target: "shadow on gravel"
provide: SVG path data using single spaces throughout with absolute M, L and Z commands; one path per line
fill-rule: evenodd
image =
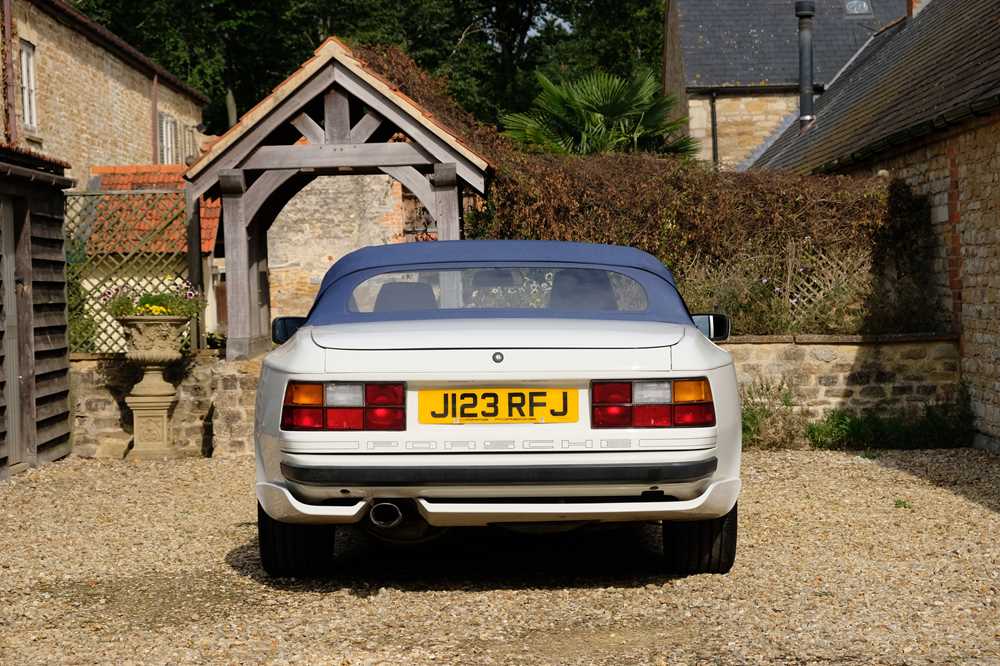
M 360 597 L 377 594 L 381 587 L 409 591 L 494 590 L 617 587 L 639 587 L 650 584 L 658 585 L 669 579 L 653 549 L 657 546 L 658 530 L 651 526 L 629 525 L 624 527 L 598 528 L 561 534 L 527 535 L 491 528 L 455 528 L 429 543 L 403 546 L 384 544 L 356 527 L 338 528 L 336 549 L 328 577 L 311 580 L 269 578 L 261 567 L 255 539 L 228 552 L 226 562 L 237 572 L 269 587 L 286 590 L 317 591 L 347 590 Z
M 979 504 L 994 512 L 1000 513 L 1000 455 L 978 449 L 966 448 L 913 451 L 885 451 L 874 459 L 880 466 L 904 472 Z

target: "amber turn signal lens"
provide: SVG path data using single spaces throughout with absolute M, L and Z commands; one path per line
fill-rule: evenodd
M 286 392 L 285 404 L 295 405 L 320 406 L 324 405 L 324 385 L 320 383 L 311 383 L 289 382 Z
M 712 399 L 710 387 L 707 379 L 695 379 L 691 380 L 678 380 L 673 382 L 673 403 L 703 402 L 710 402 Z

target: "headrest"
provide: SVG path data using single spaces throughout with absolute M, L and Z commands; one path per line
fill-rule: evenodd
M 373 312 L 387 312 L 425 310 L 435 310 L 439 308 L 431 285 L 423 282 L 391 282 L 383 285 L 380 289 L 373 308 Z
M 578 311 L 618 311 L 617 301 L 607 272 L 602 269 L 561 269 L 554 277 L 548 309 Z

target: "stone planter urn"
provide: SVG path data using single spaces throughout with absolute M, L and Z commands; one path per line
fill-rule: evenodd
M 128 347 L 126 357 L 140 366 L 144 370 L 142 380 L 135 385 L 124 401 L 132 409 L 134 420 L 133 446 L 127 457 L 138 460 L 176 458 L 182 455 L 172 445 L 169 426 L 169 411 L 177 400 L 175 387 L 164 379 L 163 372 L 168 364 L 181 358 L 181 337 L 189 320 L 185 317 L 169 316 L 130 316 L 117 319 L 125 331 Z

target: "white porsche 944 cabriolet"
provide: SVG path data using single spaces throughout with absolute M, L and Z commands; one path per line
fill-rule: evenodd
M 496 526 L 563 529 L 600 522 L 655 521 L 662 523 L 664 567 L 680 573 L 726 573 L 735 561 L 742 418 L 732 357 L 713 343 L 728 336 L 729 323 L 725 315 L 690 315 L 668 270 L 650 254 L 624 247 L 541 241 L 445 241 L 368 247 L 345 256 L 329 269 L 308 316 L 276 318 L 271 335 L 280 346 L 264 359 L 256 402 L 255 439 L 260 554 L 267 573 L 280 576 L 320 573 L 331 564 L 336 525 L 360 523 L 379 537 L 399 541 L 427 539 L 449 526 Z

